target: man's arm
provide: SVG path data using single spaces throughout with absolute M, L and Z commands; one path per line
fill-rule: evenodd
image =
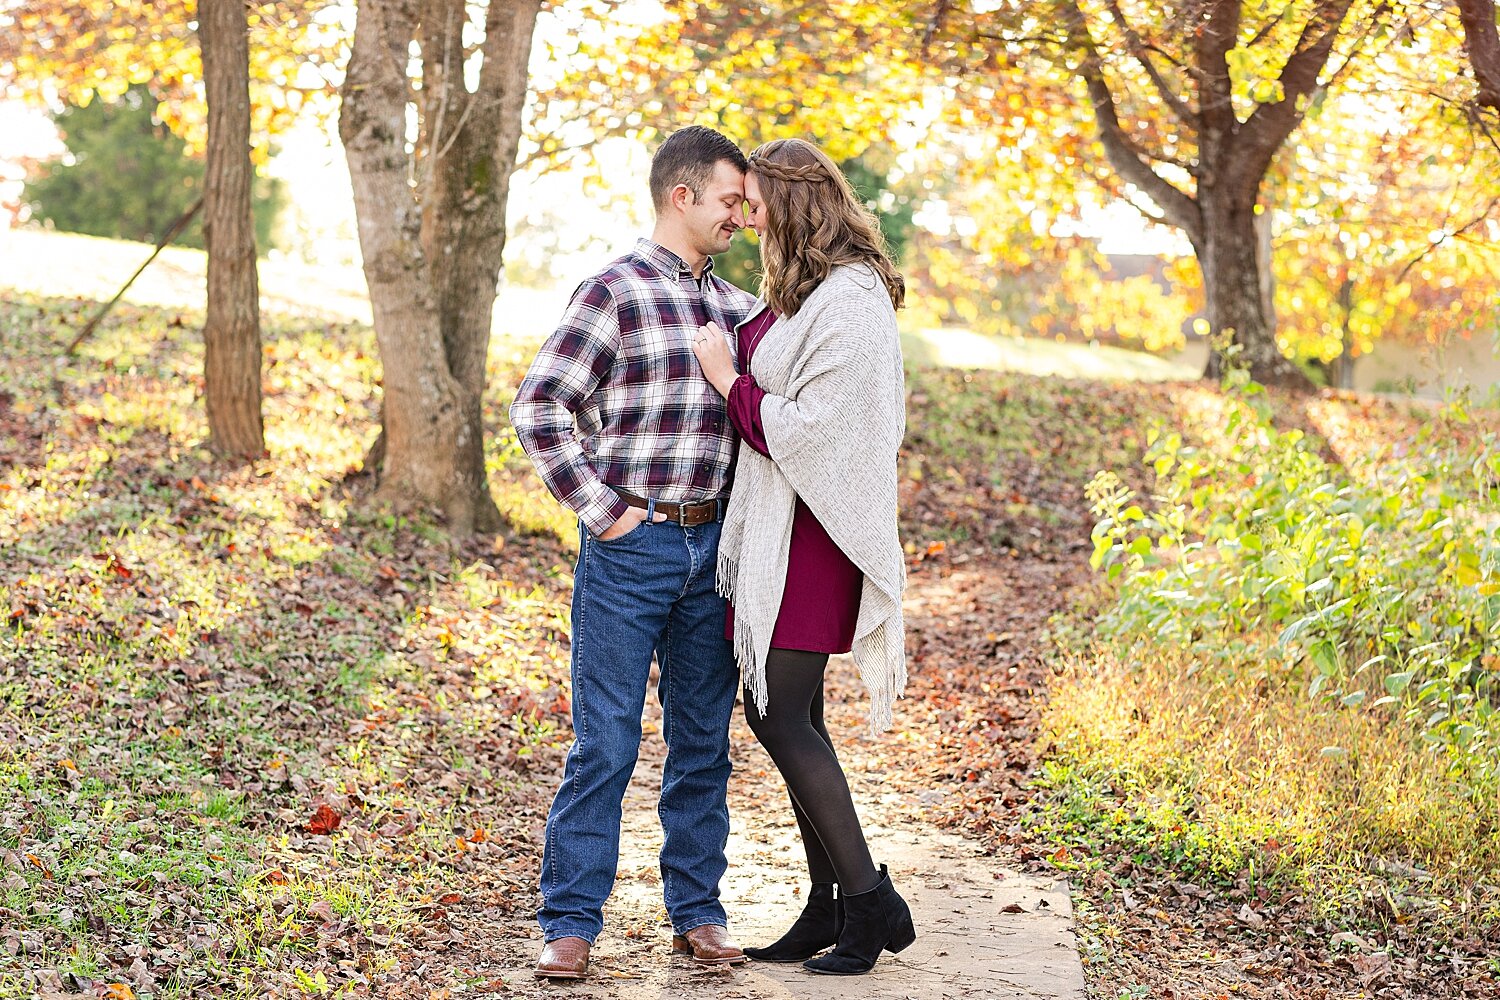
M 629 508 L 599 476 L 586 455 L 577 434 L 574 414 L 597 388 L 614 362 L 620 341 L 617 307 L 610 290 L 601 281 L 589 280 L 576 291 L 559 326 L 539 350 L 508 411 L 519 440 L 554 497 L 577 513 L 584 525 L 597 536 L 606 532 Z

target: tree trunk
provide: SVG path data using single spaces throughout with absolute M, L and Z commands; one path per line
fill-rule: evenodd
M 1254 221 L 1256 233 L 1257 261 L 1263 313 L 1273 330 L 1278 324 L 1275 302 L 1275 282 L 1273 266 L 1274 238 L 1273 212 L 1271 206 L 1263 203 L 1260 212 L 1254 216 Z
M 475 94 L 467 92 L 453 67 L 462 60 L 463 0 L 428 0 L 429 24 L 424 25 L 424 81 L 435 81 L 423 94 L 428 102 L 423 109 L 425 165 L 422 242 L 439 302 L 441 327 L 449 370 L 460 385 L 465 429 L 459 463 L 484 477 L 483 399 L 487 383 L 486 367 L 494 306 L 506 238 L 505 207 L 518 148 L 532 34 L 539 5 L 535 0 L 491 0 L 486 12 L 485 61 Z M 486 490 L 475 502 L 475 530 L 492 531 L 502 526 L 498 510 Z
M 1236 363 L 1246 365 L 1253 380 L 1264 384 L 1304 390 L 1312 385 L 1305 374 L 1281 354 L 1276 342 L 1274 325 L 1266 313 L 1260 261 L 1260 245 L 1253 193 L 1223 191 L 1205 187 L 1198 192 L 1203 215 L 1202 245 L 1195 247 L 1203 276 L 1207 317 L 1214 334 L 1241 348 Z M 1226 370 L 1225 355 L 1217 349 L 1210 354 L 1205 376 L 1211 379 L 1222 378 Z
M 207 258 L 207 311 L 205 329 L 205 396 L 211 448 L 220 456 L 250 461 L 265 454 L 261 404 L 261 349 L 254 227 L 251 203 L 250 110 L 248 87 L 248 28 L 245 0 L 203 0 L 198 9 L 199 33 L 209 114 L 203 215 Z
M 448 368 L 458 387 L 463 431 L 457 443 L 459 466 L 474 471 L 482 487 L 484 479 L 484 451 L 483 408 L 488 350 L 504 240 L 503 210 L 495 204 L 493 148 L 465 130 L 432 166 L 437 175 L 437 191 L 428 209 L 423 244 L 430 260 L 432 284 L 439 297 L 439 322 Z M 495 531 L 501 526 L 500 514 L 487 490 L 475 498 L 475 531 Z
M 1306 390 L 1312 382 L 1277 350 L 1269 252 L 1269 217 L 1257 226 L 1255 211 L 1259 189 L 1280 148 L 1304 117 L 1307 100 L 1321 88 L 1320 78 L 1353 0 L 1320 0 L 1308 10 L 1296 45 L 1277 75 L 1282 89 L 1276 99 L 1258 103 L 1243 120 L 1236 114 L 1230 58 L 1241 38 L 1242 0 L 1208 0 L 1195 6 L 1189 44 L 1195 100 L 1186 98 L 1163 76 L 1154 60 L 1161 54 L 1130 27 L 1118 2 L 1109 4 L 1110 20 L 1159 100 L 1198 144 L 1196 161 L 1188 165 L 1195 190 L 1185 190 L 1156 170 L 1158 162 L 1181 165 L 1175 152 L 1154 152 L 1120 120 L 1116 97 L 1083 5 L 1075 0 L 1062 8 L 1069 68 L 1084 81 L 1104 152 L 1121 179 L 1152 200 L 1161 213 L 1152 218 L 1181 228 L 1193 246 L 1203 275 L 1208 319 L 1217 339 L 1240 348 L 1238 360 L 1259 383 Z M 1223 354 L 1211 353 L 1205 377 L 1222 377 L 1226 365 Z
M 1352 328 L 1352 314 L 1354 306 L 1354 281 L 1346 265 L 1337 296 L 1341 317 L 1341 352 L 1336 360 L 1335 373 L 1332 383 L 1338 389 L 1349 390 L 1353 389 L 1354 345 L 1354 332 Z
M 1466 48 L 1478 88 L 1476 103 L 1500 112 L 1500 31 L 1497 27 L 1495 0 L 1456 0 L 1464 30 Z
M 339 124 L 354 181 L 359 228 L 385 378 L 379 496 L 400 503 L 426 502 L 442 508 L 454 533 L 498 530 L 503 523 L 486 484 L 484 454 L 483 405 L 492 316 L 505 239 L 505 207 L 520 134 L 530 47 L 539 0 L 492 0 L 486 10 L 485 39 L 477 89 L 470 93 L 463 80 L 463 0 L 362 0 Z M 404 53 L 420 27 L 423 67 L 415 191 L 408 181 L 405 122 L 408 93 Z
M 472 530 L 475 485 L 458 468 L 455 448 L 462 431 L 460 388 L 447 369 L 438 314 L 420 244 L 420 219 L 407 178 L 405 70 L 407 47 L 415 21 L 411 2 L 367 2 L 360 3 L 338 125 L 350 167 L 360 242 L 383 371 L 382 413 L 385 454 L 378 494 L 400 510 L 431 503 L 440 508 L 457 534 Z

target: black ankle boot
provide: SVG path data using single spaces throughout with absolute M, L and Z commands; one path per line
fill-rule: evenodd
M 913 943 L 916 936 L 909 908 L 891 884 L 886 866 L 881 865 L 881 881 L 868 892 L 843 896 L 844 925 L 833 952 L 803 963 L 804 967 L 815 973 L 834 975 L 857 975 L 866 973 L 872 969 L 882 950 L 897 953 Z
M 776 963 L 800 962 L 836 944 L 844 922 L 843 901 L 835 895 L 835 883 L 813 883 L 803 910 L 790 929 L 774 943 L 764 948 L 746 948 L 744 953 L 754 960 Z

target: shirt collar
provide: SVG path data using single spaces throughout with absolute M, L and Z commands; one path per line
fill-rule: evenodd
M 694 278 L 691 268 L 680 256 L 647 238 L 642 237 L 637 240 L 635 248 L 635 256 L 666 277 L 677 279 Z M 705 281 L 713 271 L 713 257 L 707 257 L 701 276 L 693 280 Z

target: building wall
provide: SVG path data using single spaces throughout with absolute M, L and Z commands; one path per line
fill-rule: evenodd
M 1454 338 L 1453 342 L 1442 346 L 1407 344 L 1389 341 L 1376 343 L 1374 353 L 1354 359 L 1353 386 L 1356 391 L 1410 394 L 1429 399 L 1442 399 L 1450 389 L 1468 388 L 1483 396 L 1493 391 L 1500 392 L 1500 331 L 1491 336 L 1477 335 L 1470 339 Z M 1192 336 L 1182 351 L 1164 356 L 1173 362 L 1200 371 L 1206 366 L 1208 351 L 1206 338 Z
M 1483 395 L 1500 385 L 1500 352 L 1496 349 L 1500 336 L 1477 335 L 1468 339 L 1457 338 L 1442 346 L 1379 342 L 1372 354 L 1355 359 L 1353 376 L 1354 388 L 1361 391 L 1400 392 L 1414 391 L 1415 395 L 1428 398 L 1442 398 L 1449 389 L 1468 387 Z

